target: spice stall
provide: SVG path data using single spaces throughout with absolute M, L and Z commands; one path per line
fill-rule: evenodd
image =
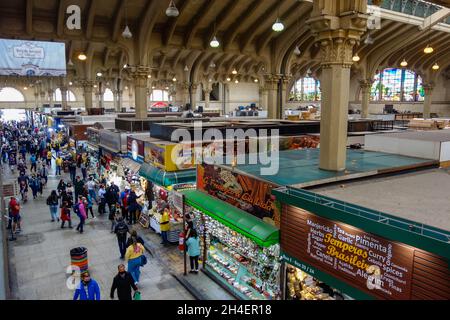
M 282 270 L 285 274 L 282 285 L 286 299 L 312 300 L 348 299 L 417 300 L 429 299 L 444 300 L 450 299 L 450 273 L 449 269 L 450 251 L 449 237 L 450 232 L 317 194 L 304 190 L 288 187 L 272 191 L 283 205 L 283 213 L 281 221 L 281 248 L 283 263 Z

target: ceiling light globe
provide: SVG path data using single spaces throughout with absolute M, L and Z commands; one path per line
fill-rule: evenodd
M 214 37 L 210 43 L 210 45 L 212 48 L 216 48 L 220 46 L 220 42 L 218 40 L 216 36 L 214 36 Z
M 408 65 L 408 64 L 406 60 L 404 58 L 400 65 L 403 67 L 409 66 Z
M 283 31 L 285 27 L 284 26 L 282 22 L 281 22 L 279 18 L 278 17 L 275 23 L 274 23 L 272 27 L 273 31 L 278 32 L 279 32 Z
M 360 57 L 356 54 L 356 55 L 352 57 L 352 60 L 355 62 L 359 62 L 360 61 Z
M 426 45 L 428 46 L 424 49 L 424 53 L 426 54 L 430 54 L 434 52 L 434 50 L 430 45 Z
M 171 1 L 168 8 L 166 10 L 166 15 L 169 17 L 175 17 L 179 16 L 179 11 L 175 5 L 173 1 Z
M 87 56 L 83 53 L 81 53 L 78 55 L 78 59 L 82 61 L 83 61 L 87 60 Z
M 440 66 L 436 63 L 432 66 L 432 69 L 436 71 L 437 70 L 439 70 Z

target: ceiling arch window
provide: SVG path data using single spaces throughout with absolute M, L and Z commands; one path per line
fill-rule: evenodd
M 290 93 L 289 100 L 292 101 L 321 101 L 321 96 L 320 81 L 314 78 L 310 77 L 305 77 L 296 81 Z
M 61 102 L 62 100 L 62 94 L 60 88 L 57 88 L 54 92 L 53 96 L 53 100 L 57 102 Z M 74 94 L 71 90 L 67 90 L 67 101 L 70 102 L 75 102 L 76 100 L 76 98 Z
M 0 88 L 0 102 L 25 102 L 25 98 L 23 94 L 18 90 L 14 88 L 10 87 L 6 87 L 4 88 Z
M 421 77 L 411 70 L 395 68 L 388 68 L 374 76 L 374 81 L 371 92 L 371 101 L 393 101 L 412 102 L 423 101 L 423 96 L 422 81 Z
M 108 102 L 113 102 L 114 100 L 114 95 L 111 89 L 107 88 L 106 88 L 104 93 L 103 96 L 103 101 Z
M 150 95 L 150 100 L 153 102 L 169 102 L 169 94 L 167 90 L 153 90 L 151 96 Z

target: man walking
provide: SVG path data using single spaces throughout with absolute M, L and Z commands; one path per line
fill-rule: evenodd
M 127 225 L 122 217 L 119 217 L 118 222 L 114 230 L 114 231 L 117 236 L 120 254 L 120 259 L 124 259 L 127 247 L 126 246 L 127 234 L 129 230 L 128 225 Z
M 63 162 L 63 160 L 60 155 L 58 155 L 55 161 L 56 165 L 56 171 L 55 175 L 60 176 L 61 174 L 61 169 Z
M 91 279 L 89 272 L 85 271 L 87 272 L 82 273 L 81 277 L 81 281 L 78 287 L 75 291 L 73 300 L 100 300 L 100 289 L 98 283 L 93 279 Z
M 110 298 L 114 300 L 114 293 L 117 288 L 117 295 L 119 300 L 129 301 L 132 300 L 132 294 L 131 296 L 132 289 L 137 293 L 138 289 L 134 282 L 134 280 L 130 273 L 125 270 L 125 265 L 121 264 L 118 267 L 118 274 L 114 278 L 113 283 L 111 289 Z

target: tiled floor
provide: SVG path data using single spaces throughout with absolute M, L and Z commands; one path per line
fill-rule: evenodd
M 113 278 L 117 272 L 117 266 L 123 261 L 119 259 L 119 254 L 116 237 L 110 233 L 110 223 L 105 216 L 94 220 L 89 219 L 85 228 L 85 232 L 82 236 L 74 230 L 67 229 L 61 230 L 59 224 L 50 222 L 50 215 L 45 200 L 52 188 L 55 188 L 59 180 L 55 177 L 50 177 L 49 184 L 43 196 L 22 205 L 23 233 L 18 236 L 18 240 L 10 243 L 10 267 L 13 286 L 12 290 L 13 298 L 29 300 L 67 300 L 73 298 L 73 292 L 66 287 L 66 269 L 70 264 L 70 249 L 77 247 L 84 246 L 88 249 L 89 268 L 92 276 L 100 285 L 102 299 L 108 299 Z M 158 260 L 150 257 L 147 253 L 149 263 L 141 269 L 142 273 L 139 285 L 143 300 L 153 299 L 164 300 L 190 300 L 195 299 L 170 273 L 166 266 Z M 73 223 L 76 227 L 78 219 L 75 215 Z

